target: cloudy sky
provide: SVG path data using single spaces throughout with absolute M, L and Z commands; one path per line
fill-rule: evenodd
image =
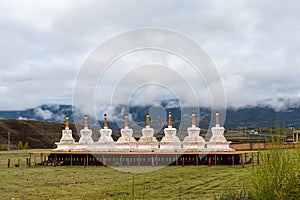
M 174 0 L 158 1 L 103 0 L 95 1 L 91 0 L 81 1 L 34 1 L 26 0 L 22 1 L 0 0 L 0 110 L 11 110 L 28 108 L 43 104 L 72 104 L 73 89 L 78 75 L 83 64 L 97 47 L 109 39 L 122 32 L 143 27 L 158 27 L 170 29 L 180 32 L 197 42 L 210 57 L 220 74 L 225 89 L 227 105 L 236 107 L 260 104 L 268 104 L 280 109 L 284 104 L 277 99 L 289 99 L 289 104 L 299 104 L 300 92 L 300 55 L 300 3 L 296 1 L 262 1 L 258 0 L 214 1 L 178 1 Z M 180 61 L 172 55 L 167 55 L 145 52 L 142 56 L 138 54 L 132 54 L 119 60 L 119 65 L 126 65 L 126 61 L 131 61 L 137 58 L 144 59 L 150 56 L 157 56 L 158 64 L 174 66 L 178 68 Z M 117 81 L 115 77 L 118 73 L 117 62 L 107 75 Z M 123 82 L 136 84 L 132 74 L 131 79 Z M 205 84 L 195 88 L 200 94 Z M 144 65 L 139 60 L 132 62 Z M 139 86 L 132 87 L 138 91 Z M 181 69 L 186 69 L 183 65 Z

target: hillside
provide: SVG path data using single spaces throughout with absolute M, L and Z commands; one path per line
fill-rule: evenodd
M 61 131 L 64 127 L 64 124 L 55 122 L 43 122 L 28 120 L 0 120 L 0 144 L 7 144 L 7 133 L 10 133 L 11 148 L 16 149 L 19 141 L 22 141 L 23 143 L 28 142 L 30 148 L 53 148 L 55 142 L 59 141 L 61 135 Z M 75 126 L 70 124 L 70 129 L 74 130 Z M 78 134 L 73 134 L 74 138 L 78 139 Z

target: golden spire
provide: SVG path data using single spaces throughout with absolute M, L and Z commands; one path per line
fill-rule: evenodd
M 128 115 L 125 115 L 125 126 L 124 124 L 125 128 L 128 128 Z
M 217 110 L 216 115 L 216 126 L 220 126 L 219 112 Z
M 65 129 L 69 129 L 69 120 L 68 115 L 66 115 L 65 122 Z
M 150 120 L 149 113 L 147 113 L 146 116 L 146 127 L 150 127 Z
M 84 120 L 84 128 L 87 129 L 88 129 L 88 122 L 87 115 L 85 115 Z
M 108 128 L 107 116 L 108 115 L 104 114 L 104 128 Z
M 192 116 L 192 127 L 195 127 L 196 126 L 195 113 L 193 111 Z
M 171 112 L 169 112 L 168 119 L 168 126 L 171 127 L 172 127 L 172 117 Z

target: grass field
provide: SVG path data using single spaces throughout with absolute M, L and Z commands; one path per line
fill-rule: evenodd
M 250 175 L 250 165 L 245 168 L 241 168 L 241 166 L 187 166 L 183 167 L 179 166 L 173 166 L 167 167 L 147 173 L 128 173 L 107 167 L 95 167 L 89 166 L 85 168 L 78 166 L 61 166 L 57 167 L 43 166 L 36 166 L 26 167 L 26 157 L 29 156 L 28 151 L 0 152 L 0 173 L 1 177 L 0 182 L 0 199 L 99 199 L 198 199 L 213 199 L 214 194 L 230 190 L 239 190 L 243 188 L 245 181 Z M 7 168 L 7 159 L 11 158 L 11 167 Z M 20 158 L 20 167 L 14 167 Z M 39 159 L 38 155 L 36 158 L 32 158 L 32 161 Z M 135 167 L 137 171 L 142 169 Z

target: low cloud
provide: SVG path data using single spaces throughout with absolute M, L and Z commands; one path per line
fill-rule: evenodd
M 47 120 L 53 118 L 54 115 L 53 114 L 50 110 L 43 110 L 42 108 L 38 107 L 35 109 L 35 115 L 42 118 L 43 120 Z

